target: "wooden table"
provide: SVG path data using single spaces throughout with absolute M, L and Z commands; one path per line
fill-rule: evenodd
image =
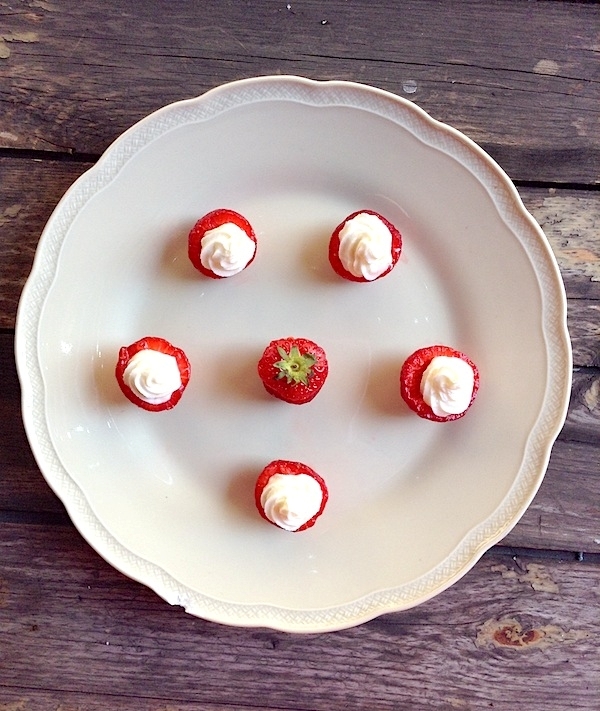
M 16 0 L 0 2 L 0 353 L 4 386 L 0 395 L 0 707 L 6 711 L 124 709 L 163 711 L 190 709 L 437 709 L 600 709 L 600 192 L 600 4 L 503 0 L 495 2 L 383 2 L 379 0 L 156 1 Z M 279 73 L 363 82 L 395 92 L 472 137 L 498 161 L 515 182 L 525 204 L 546 232 L 560 265 L 566 286 L 575 366 L 571 406 L 541 489 L 520 523 L 455 586 L 418 608 L 384 616 L 347 631 L 306 636 L 223 626 L 192 617 L 114 570 L 82 540 L 36 466 L 23 430 L 13 349 L 16 308 L 43 226 L 66 188 L 94 162 L 114 138 L 143 116 L 169 102 L 194 96 L 224 82 L 250 76 Z

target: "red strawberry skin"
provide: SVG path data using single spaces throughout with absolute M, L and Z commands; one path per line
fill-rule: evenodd
M 356 282 L 367 283 L 371 282 L 363 277 L 358 277 L 346 270 L 342 263 L 339 255 L 340 243 L 340 233 L 347 222 L 360 214 L 365 213 L 373 215 L 379 218 L 387 227 L 390 231 L 392 236 L 392 265 L 376 279 L 371 281 L 375 281 L 390 273 L 400 258 L 402 247 L 402 239 L 401 234 L 395 226 L 380 214 L 372 210 L 358 210 L 347 216 L 336 228 L 332 234 L 329 245 L 329 260 L 332 267 L 337 274 L 345 279 Z
M 208 213 L 198 220 L 190 232 L 188 238 L 188 256 L 194 267 L 204 275 L 214 279 L 228 278 L 216 274 L 203 266 L 200 259 L 201 249 L 201 241 L 207 231 L 217 228 L 226 223 L 233 223 L 242 229 L 255 244 L 257 243 L 256 235 L 251 225 L 245 217 L 231 209 L 219 208 Z M 251 264 L 256 255 L 256 248 L 254 254 L 246 268 Z
M 261 502 L 261 496 L 264 489 L 271 477 L 276 474 L 289 474 L 293 475 L 306 474 L 312 477 L 319 483 L 322 493 L 322 501 L 319 511 L 309 520 L 295 531 L 292 532 L 296 533 L 311 528 L 322 514 L 328 499 L 328 490 L 324 479 L 311 468 L 303 463 L 286 460 L 274 460 L 265 467 L 257 479 L 255 487 L 255 500 L 256 506 L 261 516 L 270 523 L 276 526 L 265 514 Z
M 478 369 L 474 362 L 464 353 L 444 345 L 434 345 L 417 350 L 408 357 L 401 368 L 400 377 L 400 391 L 402 397 L 411 410 L 423 418 L 438 422 L 446 422 L 459 419 L 464 416 L 475 400 L 479 388 L 480 378 Z M 420 388 L 423 375 L 432 359 L 438 356 L 458 357 L 468 363 L 474 371 L 474 382 L 473 393 L 468 408 L 463 413 L 447 415 L 443 417 L 435 415 L 431 408 L 423 399 Z
M 184 351 L 174 346 L 163 338 L 152 336 L 147 336 L 128 346 L 121 347 L 119 353 L 115 372 L 117 381 L 123 394 L 133 403 L 142 409 L 153 412 L 157 412 L 172 409 L 179 401 L 190 379 L 191 369 L 190 363 Z M 144 349 L 158 351 L 175 357 L 179 370 L 182 384 L 180 388 L 174 392 L 169 400 L 160 404 L 148 403 L 137 396 L 124 381 L 124 372 L 129 362 L 134 355 Z
M 303 338 L 288 337 L 271 341 L 265 350 L 258 363 L 258 373 L 267 392 L 277 398 L 291 404 L 305 404 L 314 399 L 323 386 L 328 374 L 328 364 L 325 352 L 322 347 L 310 340 Z M 295 347 L 303 357 L 315 360 L 308 368 L 305 382 L 288 382 L 288 379 L 277 365 L 282 361 L 282 350 L 289 355 Z

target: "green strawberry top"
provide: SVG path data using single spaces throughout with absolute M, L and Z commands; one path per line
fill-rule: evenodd
M 278 370 L 277 379 L 281 379 L 285 378 L 287 384 L 297 384 L 308 385 L 308 381 L 312 374 L 312 370 L 317 358 L 309 353 L 302 354 L 297 346 L 293 344 L 288 354 L 282 346 L 278 346 L 277 349 L 281 359 L 273 365 Z

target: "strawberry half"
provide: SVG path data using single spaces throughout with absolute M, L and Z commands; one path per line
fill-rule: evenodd
M 327 377 L 328 371 L 328 364 L 324 350 L 314 342 L 307 339 L 288 337 L 272 341 L 265 350 L 258 363 L 258 373 L 266 390 L 275 397 L 292 404 L 303 404 L 312 400 L 321 389 Z
M 206 214 L 195 223 L 188 236 L 188 256 L 194 267 L 206 276 L 216 279 L 232 276 L 248 266 L 254 259 L 256 252 L 256 236 L 252 227 L 246 218 L 233 210 L 225 209 L 217 209 Z M 209 259 L 202 259 L 202 240 L 208 232 L 229 223 L 241 229 L 254 244 L 244 243 L 241 254 L 231 255 L 230 248 L 235 245 L 229 243 L 218 248 L 220 254 L 216 256 L 232 266 L 232 262 L 237 263 L 238 257 L 243 257 L 242 266 L 228 274 L 224 272 L 219 274 L 209 267 Z M 236 248 L 239 252 L 239 244 Z
M 394 267 L 399 260 L 402 248 L 402 239 L 401 234 L 395 226 L 380 214 L 372 210 L 360 210 L 347 216 L 336 228 L 332 234 L 329 245 L 329 261 L 335 272 L 340 276 L 348 280 L 356 282 L 367 283 L 380 278 L 391 272 Z M 347 222 L 362 214 L 371 215 L 377 217 L 388 229 L 392 236 L 390 257 L 392 262 L 383 272 L 373 279 L 368 279 L 363 276 L 358 276 L 347 269 L 344 265 L 340 256 L 340 234 Z
M 117 380 L 122 392 L 132 403 L 145 410 L 155 412 L 172 409 L 179 401 L 189 381 L 191 370 L 190 362 L 185 354 L 181 349 L 177 348 L 164 339 L 159 337 L 148 336 L 137 341 L 129 346 L 120 347 L 118 359 L 115 372 Z M 168 400 L 159 404 L 148 402 L 135 393 L 127 383 L 125 379 L 125 371 L 131 360 L 136 354 L 144 350 L 154 351 L 175 357 L 181 380 L 181 386 L 173 392 Z
M 456 420 L 464 416 L 475 400 L 479 386 L 480 378 L 478 369 L 474 362 L 464 353 L 444 345 L 433 345 L 418 350 L 408 357 L 401 368 L 400 377 L 400 389 L 402 397 L 411 410 L 423 418 L 438 422 L 446 422 Z M 473 389 L 470 401 L 466 410 L 462 413 L 443 416 L 436 415 L 423 398 L 421 391 L 421 382 L 425 371 L 433 359 L 438 356 L 443 356 L 460 358 L 472 368 L 474 377 Z
M 318 511 L 299 527 L 291 531 L 294 532 L 299 532 L 312 527 L 323 512 L 328 499 L 328 490 L 324 479 L 311 468 L 303 463 L 285 460 L 274 460 L 265 467 L 257 479 L 255 487 L 255 500 L 256 506 L 261 516 L 270 523 L 283 529 L 276 521 L 272 520 L 267 516 L 262 500 L 262 496 L 265 488 L 273 476 L 278 474 L 287 475 L 299 475 L 304 474 L 313 478 L 318 484 L 321 490 L 322 499 Z M 284 513 L 290 509 L 287 508 L 295 503 L 291 498 L 286 501 L 284 507 Z

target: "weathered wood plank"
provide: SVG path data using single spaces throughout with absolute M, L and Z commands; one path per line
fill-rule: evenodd
M 600 297 L 600 195 L 597 191 L 541 189 L 522 187 L 520 193 L 525 205 L 544 229 L 559 263 L 569 299 L 569 325 L 572 333 L 575 366 L 598 365 L 597 341 L 599 332 L 600 316 L 598 312 Z M 2 187 L 0 198 L 0 328 L 13 328 L 18 301 L 24 283 L 29 273 L 40 235 L 48 218 L 66 190 L 92 164 L 64 161 L 0 158 L 0 183 Z
M 574 371 L 572 393 L 568 416 L 560 437 L 566 441 L 587 442 L 598 447 L 600 436 L 600 368 L 584 368 Z M 600 473 L 600 465 L 596 471 Z
M 117 697 L 108 691 L 103 694 L 93 694 L 82 692 L 69 692 L 62 690 L 41 691 L 37 689 L 12 689 L 0 687 L 0 707 L 5 711 L 105 711 L 109 709 L 113 711 L 244 711 L 260 708 L 256 705 L 228 704 L 213 703 L 209 701 L 203 701 L 201 705 L 195 702 L 191 702 L 144 698 L 143 701 L 135 696 L 125 697 Z M 267 711 L 279 711 L 270 705 Z
M 572 343 L 574 363 L 576 367 L 600 367 L 600 351 L 598 347 L 600 335 L 600 301 L 596 300 L 591 301 L 574 299 L 568 301 L 568 312 L 567 317 L 569 331 Z
M 20 293 L 31 268 L 39 238 L 46 222 L 65 191 L 91 164 L 35 160 L 16 160 L 0 158 L 0 328 L 13 328 Z
M 163 711 L 167 704 L 198 704 L 196 708 L 310 709 L 328 711 L 365 708 L 415 710 L 464 708 L 512 711 L 526 697 L 530 709 L 592 708 L 599 699 L 600 660 L 596 643 L 600 628 L 597 606 L 600 565 L 548 557 L 515 558 L 499 551 L 488 554 L 458 584 L 416 609 L 384 616 L 352 630 L 320 635 L 290 635 L 263 629 L 230 628 L 194 618 L 158 599 L 153 593 L 104 564 L 71 528 L 0 525 L 0 640 L 3 662 L 0 668 L 0 698 L 23 700 L 33 696 L 32 709 L 40 708 L 40 698 L 89 699 L 83 708 L 96 708 L 108 691 L 128 709 L 126 698 L 137 697 L 141 707 Z M 564 683 L 568 674 L 576 683 Z
M 483 145 L 515 179 L 587 183 L 600 181 L 600 87 L 597 58 L 598 5 L 588 3 L 460 2 L 451 6 L 420 0 L 410 3 L 332 0 L 325 5 L 317 0 L 288 3 L 272 0 L 256 4 L 211 1 L 199 3 L 175 1 L 158 5 L 147 0 L 126 8 L 117 0 L 108 0 L 100 6 L 91 0 L 48 2 L 24 0 L 0 6 L 0 94 L 4 108 L 0 115 L 0 146 L 100 154 L 119 133 L 148 113 L 169 102 L 198 95 L 218 84 L 254 75 L 288 73 L 319 79 L 343 79 L 368 83 L 414 100 L 435 117 L 453 125 Z
M 562 434 L 553 448 L 547 471 L 541 486 L 533 501 L 516 526 L 503 540 L 501 544 L 521 547 L 590 552 L 600 552 L 600 530 L 598 526 L 598 503 L 600 499 L 600 455 L 596 439 L 593 444 L 564 440 Z
M 547 190 L 535 190 L 520 188 L 520 194 L 527 208 L 539 223 L 549 240 L 554 253 L 559 263 L 567 291 L 567 295 L 572 299 L 588 299 L 596 303 L 600 298 L 600 196 L 596 193 L 581 191 L 557 190 L 552 188 Z M 590 361 L 580 365 L 591 365 Z M 572 327 L 577 325 L 573 322 Z
M 43 479 L 28 443 L 21 416 L 20 391 L 14 358 L 14 338 L 5 334 L 0 334 L 0 369 L 5 385 L 0 392 L 0 454 L 0 521 L 18 515 L 21 519 L 27 518 L 27 514 L 54 514 L 58 520 L 68 521 L 66 513 L 62 504 Z

